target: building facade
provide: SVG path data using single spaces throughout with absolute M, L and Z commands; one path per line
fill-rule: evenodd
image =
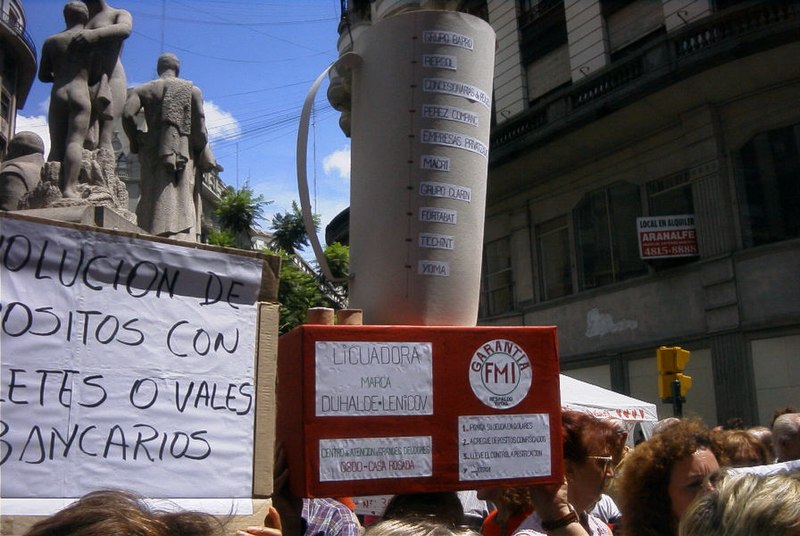
M 8 142 L 15 132 L 16 111 L 23 108 L 36 73 L 36 48 L 26 29 L 26 21 L 22 4 L 17 0 L 0 0 L 0 160 L 4 156 Z
M 800 1 L 747 2 L 729 0 L 488 0 L 488 17 L 498 37 L 494 94 L 494 124 L 491 140 L 480 323 L 486 325 L 557 325 L 562 372 L 658 404 L 655 350 L 662 345 L 683 347 L 693 352 L 686 373 L 694 378 L 683 413 L 699 415 L 711 426 L 737 416 L 749 424 L 769 424 L 775 408 L 800 404 L 800 247 L 800 60 Z M 647 257 L 647 234 L 638 232 L 637 222 L 690 222 L 691 249 Z M 660 405 L 659 416 L 672 415 L 672 406 Z

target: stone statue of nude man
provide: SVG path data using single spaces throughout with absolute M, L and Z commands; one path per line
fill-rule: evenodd
M 40 81 L 53 84 L 49 106 L 48 119 L 51 147 L 47 160 L 61 162 L 60 188 L 64 197 L 73 198 L 78 196 L 76 189 L 80 173 L 84 143 L 89 130 L 92 104 L 89 87 L 89 69 L 91 58 L 91 50 L 87 46 L 78 44 L 76 39 L 89 19 L 89 12 L 86 5 L 78 1 L 70 1 L 64 8 L 64 16 L 67 29 L 46 39 L 42 48 L 40 66 L 38 77 Z
M 89 82 L 93 98 L 90 136 L 94 138 L 87 141 L 87 148 L 104 147 L 112 151 L 113 121 L 121 116 L 127 95 L 127 80 L 120 58 L 124 40 L 133 32 L 132 17 L 129 12 L 109 6 L 105 0 L 83 0 L 89 11 L 89 20 L 84 29 L 75 36 L 75 44 L 88 46 L 92 51 L 92 56 L 89 74 Z

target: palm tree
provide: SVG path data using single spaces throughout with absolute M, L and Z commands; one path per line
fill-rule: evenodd
M 266 201 L 262 194 L 257 195 L 246 182 L 241 189 L 227 188 L 219 204 L 215 209 L 215 213 L 223 230 L 227 230 L 234 236 L 238 246 L 249 250 L 251 230 L 257 220 L 262 219 L 264 208 L 272 203 L 272 201 Z
M 271 243 L 271 247 L 285 252 L 289 254 L 294 254 L 299 250 L 303 250 L 305 246 L 309 246 L 309 238 L 304 223 L 302 213 L 297 203 L 298 202 L 292 201 L 292 210 L 288 211 L 284 214 L 277 214 L 273 216 L 272 223 L 273 237 Z M 315 232 L 318 230 L 320 223 L 320 217 L 317 213 L 312 215 Z

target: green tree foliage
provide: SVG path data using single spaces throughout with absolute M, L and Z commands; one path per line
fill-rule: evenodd
M 296 256 L 297 251 L 309 245 L 309 239 L 303 221 L 302 212 L 297 203 L 293 201 L 291 210 L 274 216 L 272 220 L 273 239 L 270 244 L 270 253 L 277 254 L 282 257 L 279 288 L 280 316 L 280 332 L 285 333 L 304 322 L 308 308 L 317 307 L 337 307 L 336 303 L 326 295 L 324 288 L 331 284 L 309 269 L 301 269 L 302 262 Z M 346 277 L 349 267 L 349 248 L 338 243 L 326 247 L 325 254 L 334 276 L 339 277 Z M 313 218 L 316 231 L 319 227 L 321 218 L 316 213 Z
M 320 276 L 308 272 L 302 269 L 291 259 L 295 256 L 285 252 L 269 250 L 270 253 L 281 255 L 282 259 L 279 288 L 280 316 L 280 332 L 285 333 L 305 322 L 307 310 L 313 307 L 338 307 L 336 303 L 327 297 L 321 288 L 323 281 Z M 349 263 L 349 247 L 336 243 L 326 247 L 325 253 L 334 276 L 343 277 L 348 273 Z M 346 290 L 346 284 L 338 284 Z
M 280 252 L 283 260 L 281 265 L 279 289 L 280 315 L 280 333 L 286 333 L 305 321 L 307 310 L 312 307 L 326 307 L 330 306 L 319 287 L 316 276 L 301 269 L 292 261 L 290 255 Z
M 223 231 L 228 231 L 234 238 L 235 246 L 244 249 L 250 249 L 250 230 L 255 225 L 256 221 L 263 218 L 263 209 L 273 202 L 264 199 L 263 194 L 256 195 L 246 182 L 240 190 L 232 187 L 227 188 L 215 212 Z
M 346 278 L 349 273 L 349 247 L 335 241 L 334 243 L 326 246 L 324 253 L 332 275 L 336 278 Z M 347 280 L 334 283 L 346 290 L 347 288 Z
M 236 239 L 232 232 L 226 229 L 219 231 L 212 231 L 209 235 L 207 240 L 208 244 L 217 246 L 230 247 L 236 247 Z
M 277 214 L 273 216 L 272 223 L 273 238 L 271 243 L 271 247 L 285 252 L 291 254 L 295 254 L 298 250 L 302 251 L 304 247 L 309 245 L 309 238 L 303 220 L 302 212 L 297 203 L 293 201 L 291 210 L 283 214 Z M 315 231 L 318 230 L 320 223 L 320 216 L 317 214 L 312 215 Z

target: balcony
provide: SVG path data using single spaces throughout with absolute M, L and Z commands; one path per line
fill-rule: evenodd
M 203 172 L 202 188 L 201 192 L 203 197 L 208 200 L 214 205 L 218 204 L 222 198 L 227 188 L 225 184 L 221 179 L 218 172 Z
M 8 13 L 0 12 L 0 23 L 10 32 L 20 38 L 27 46 L 32 56 L 36 58 L 36 47 L 30 35 L 19 21 Z
M 15 60 L 18 67 L 16 94 L 17 108 L 23 108 L 36 73 L 36 47 L 31 37 L 16 17 L 12 17 L 9 13 L 0 12 L 0 42 L 4 46 L 6 55 L 10 55 Z
M 491 138 L 490 166 L 499 166 L 516 157 L 520 152 L 541 146 L 553 139 L 587 125 L 602 117 L 697 74 L 738 59 L 789 43 L 800 41 L 800 1 L 780 0 L 724 10 L 665 36 L 650 45 L 567 87 L 555 91 L 520 114 L 493 130 Z

